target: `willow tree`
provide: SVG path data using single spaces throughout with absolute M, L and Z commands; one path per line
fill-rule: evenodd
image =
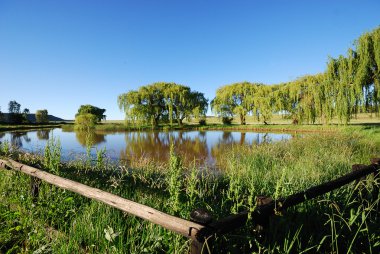
M 192 117 L 198 118 L 205 115 L 207 111 L 208 105 L 208 100 L 204 96 L 204 94 L 196 91 L 192 91 L 189 87 L 173 83 L 167 83 L 163 88 L 163 92 L 165 96 L 165 101 L 168 108 L 168 112 L 171 126 L 173 119 L 176 119 L 178 124 L 182 125 L 185 118 L 189 119 Z
M 175 101 L 173 109 L 173 115 L 174 117 L 177 121 L 179 125 L 183 125 L 183 120 L 186 119 L 191 120 L 191 118 L 198 118 L 203 117 L 206 115 L 208 106 L 208 101 L 204 96 L 204 94 L 199 92 L 195 91 L 188 90 L 184 95 L 184 99 L 182 100 Z
M 138 90 L 133 90 L 118 96 L 118 107 L 125 112 L 127 120 L 141 121 L 145 122 L 150 121 L 153 127 L 157 126 L 159 122 L 168 119 L 171 125 L 173 124 L 173 120 L 177 120 L 178 124 L 182 125 L 184 119 L 203 114 L 204 116 L 207 110 L 208 104 L 207 100 L 202 93 L 196 91 L 192 91 L 189 87 L 173 83 L 160 82 L 140 87 Z
M 190 92 L 190 88 L 182 85 L 178 85 L 174 83 L 165 83 L 163 84 L 162 85 L 162 90 L 164 94 L 165 99 L 165 103 L 168 109 L 168 113 L 169 117 L 170 125 L 173 125 L 173 114 L 178 114 L 179 109 L 180 105 L 182 105 L 186 103 L 186 99 L 188 99 L 188 95 Z M 180 124 L 182 124 L 182 120 L 180 121 L 178 120 Z M 179 119 L 178 117 L 175 118 Z
M 367 111 L 375 112 L 379 113 L 380 85 L 380 27 L 371 32 L 363 34 L 356 42 L 356 46 L 358 54 L 358 64 L 356 78 L 355 82 L 357 87 L 363 89 L 365 101 L 362 106 Z
M 157 126 L 164 113 L 165 113 L 166 107 L 164 99 L 164 95 L 162 91 L 160 82 L 154 84 L 140 87 L 137 91 L 132 91 L 122 94 L 118 96 L 118 104 L 119 108 L 125 112 L 127 119 L 132 119 L 137 121 L 150 122 L 153 126 Z
M 79 109 L 78 110 L 77 114 L 75 115 L 76 117 L 80 115 L 91 114 L 95 116 L 97 120 L 97 122 L 100 122 L 101 120 L 106 118 L 106 114 L 105 116 L 104 114 L 106 110 L 107 109 L 102 109 L 92 105 L 88 104 L 84 105 L 81 105 Z
M 301 99 L 303 94 L 302 88 L 300 82 L 293 81 L 291 82 L 279 84 L 276 90 L 273 94 L 274 103 L 273 104 L 273 109 L 278 111 L 282 111 L 289 115 L 293 120 L 293 122 L 300 122 L 300 115 L 302 111 L 299 106 L 299 103 Z
M 242 124 L 246 124 L 246 117 L 248 113 L 252 112 L 254 105 L 254 95 L 258 85 L 247 82 L 240 83 L 236 83 L 229 85 L 224 86 L 219 88 L 216 92 L 216 96 L 213 100 L 211 104 L 212 110 L 220 116 L 224 116 L 235 115 L 239 116 L 240 122 Z
M 322 117 L 324 109 L 323 106 L 325 102 L 323 86 L 324 77 L 321 73 L 316 75 L 308 75 L 301 78 L 295 81 L 297 87 L 299 91 L 296 104 L 298 109 L 297 111 L 298 119 L 302 122 L 310 123 L 314 124 L 317 120 L 318 117 Z
M 340 56 L 337 61 L 338 69 L 338 76 L 337 74 L 338 81 L 336 84 L 336 91 L 337 89 L 335 105 L 336 109 L 336 113 L 340 122 L 346 124 L 349 122 L 353 115 L 357 113 L 357 107 L 361 100 L 363 88 L 359 85 L 355 85 L 355 79 L 357 68 L 357 61 L 356 54 L 353 50 L 349 50 L 348 57 Z
M 274 105 L 274 93 L 275 87 L 271 86 L 257 86 L 257 87 L 254 92 L 255 93 L 251 95 L 253 103 L 250 104 L 254 106 L 253 107 L 254 111 L 256 112 L 257 120 L 260 121 L 260 119 L 266 124 L 272 117 L 275 106 Z
M 329 58 L 325 73 L 304 76 L 293 81 L 270 86 L 260 85 L 253 85 L 247 82 L 234 84 L 222 87 L 217 90 L 215 98 L 212 102 L 213 111 L 220 115 L 240 115 L 241 124 L 245 124 L 245 117 L 250 111 L 258 117 L 259 121 L 261 117 L 265 121 L 270 118 L 273 112 L 284 112 L 290 115 L 295 122 L 315 123 L 319 118 L 321 123 L 329 123 L 336 116 L 341 123 L 348 123 L 358 112 L 367 112 L 379 114 L 380 100 L 380 27 L 372 31 L 364 34 L 355 43 L 356 48 L 349 49 L 346 56 L 341 55 L 337 59 Z
M 373 92 L 374 106 L 377 113 L 379 113 L 380 95 L 380 28 L 378 29 L 377 29 L 372 32 L 373 50 L 373 59 L 374 59 L 372 71 L 373 73 L 373 79 L 374 87 Z

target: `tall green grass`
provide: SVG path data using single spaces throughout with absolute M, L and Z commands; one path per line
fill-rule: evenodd
M 191 211 L 197 208 L 207 209 L 217 219 L 246 210 L 255 210 L 255 196 L 264 195 L 276 199 L 335 178 L 351 171 L 351 165 L 357 163 L 368 164 L 371 157 L 380 156 L 376 139 L 377 129 L 358 130 L 346 129 L 333 134 L 304 135 L 287 141 L 248 146 L 225 146 L 223 159 L 219 163 L 219 171 L 200 169 L 195 166 L 185 167 L 172 148 L 168 164 L 157 165 L 146 159 L 117 164 L 112 164 L 103 159 L 103 151 L 90 159 L 89 165 L 86 159 L 59 165 L 59 174 L 64 177 L 87 184 L 183 218 L 188 219 Z M 34 253 L 130 253 L 186 253 L 190 250 L 188 240 L 158 226 L 121 212 L 115 209 L 72 193 L 41 183 L 40 196 L 36 203 L 29 194 L 29 178 L 19 172 L 0 170 L 0 253 Z M 330 193 L 287 210 L 281 215 L 272 218 L 264 236 L 256 235 L 254 221 L 249 220 L 245 227 L 223 236 L 217 236 L 209 247 L 212 253 L 359 253 L 378 253 L 380 249 L 379 197 L 373 195 L 374 181 L 372 176 L 358 185 L 351 184 Z M 59 160 L 59 143 L 52 141 L 44 156 L 23 154 L 2 144 L 0 154 L 10 156 L 17 160 L 48 170 Z M 51 159 L 45 163 L 46 157 Z

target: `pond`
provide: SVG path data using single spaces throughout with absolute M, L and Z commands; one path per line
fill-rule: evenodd
M 48 140 L 53 137 L 60 140 L 62 149 L 62 159 L 67 161 L 82 156 L 86 153 L 86 144 L 91 141 L 91 152 L 94 156 L 98 150 L 105 148 L 107 156 L 113 160 L 126 160 L 128 161 L 146 159 L 150 159 L 157 162 L 167 161 L 169 156 L 170 144 L 173 143 L 176 151 L 184 159 L 186 163 L 195 162 L 201 165 L 215 165 L 219 156 L 223 156 L 223 151 L 232 145 L 249 145 L 280 141 L 292 138 L 292 134 L 263 133 L 244 131 L 228 131 L 216 130 L 200 131 L 196 130 L 190 131 L 151 131 L 119 132 L 93 131 L 89 133 L 74 131 L 64 131 L 61 129 L 58 128 L 54 129 L 45 129 L 29 131 L 7 132 L 0 133 L 0 141 L 7 140 L 14 145 L 28 152 L 38 152 L 42 153 Z

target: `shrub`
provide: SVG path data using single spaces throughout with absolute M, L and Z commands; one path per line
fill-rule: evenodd
M 207 119 L 203 118 L 199 120 L 199 125 L 203 125 L 202 126 L 206 125 L 206 120 Z
M 93 129 L 98 120 L 96 115 L 90 114 L 80 114 L 82 115 L 77 115 L 75 119 L 75 128 L 79 130 L 86 130 Z
M 37 110 L 35 114 L 36 122 L 37 123 L 48 123 L 49 121 L 48 116 L 48 112 L 45 108 L 44 110 Z
M 231 117 L 222 117 L 222 123 L 226 125 L 230 125 L 232 122 L 233 118 Z

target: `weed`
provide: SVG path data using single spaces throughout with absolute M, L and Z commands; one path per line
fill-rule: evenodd
M 182 163 L 181 158 L 176 155 L 174 149 L 174 147 L 173 142 L 170 147 L 170 154 L 169 165 L 168 178 L 167 176 L 168 182 L 168 191 L 170 196 L 169 199 L 169 203 L 172 210 L 175 213 L 179 212 L 180 208 L 181 208 L 180 203 L 180 198 L 182 183 L 182 173 L 183 167 Z
M 59 139 L 55 139 L 53 136 L 46 144 L 44 152 L 44 161 L 43 166 L 47 169 L 52 173 L 56 175 L 59 175 L 61 159 L 61 144 Z

